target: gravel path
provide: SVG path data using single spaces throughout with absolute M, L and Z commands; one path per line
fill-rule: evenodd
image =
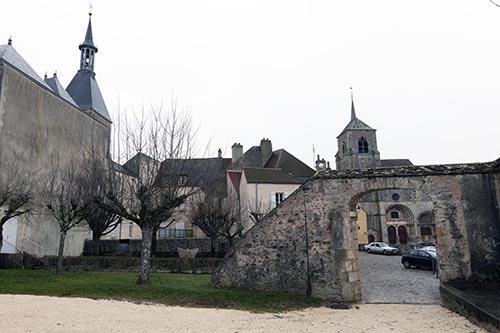
M 243 311 L 172 307 L 153 305 L 141 305 L 132 303 L 104 300 L 95 300 L 76 298 L 60 298 L 40 296 L 8 295 L 0 295 L 1 319 L 1 332 L 188 332 L 208 332 L 229 333 L 244 332 L 308 332 L 312 333 L 333 332 L 357 333 L 364 332 L 410 332 L 414 331 L 430 333 L 438 332 L 469 333 L 474 332 L 487 333 L 464 318 L 438 305 L 380 304 L 361 304 L 349 310 L 333 310 L 325 307 L 277 314 L 256 314 Z

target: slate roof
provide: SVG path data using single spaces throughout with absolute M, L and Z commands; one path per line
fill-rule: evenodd
M 224 191 L 226 190 L 226 171 L 231 165 L 231 158 L 215 158 L 202 158 L 180 159 L 173 159 L 162 161 L 160 169 L 160 174 L 173 176 L 177 178 L 181 176 L 186 176 L 186 181 L 185 186 L 195 187 L 212 186 L 222 186 Z
M 82 110 L 93 110 L 97 112 L 106 119 L 111 122 L 109 114 L 95 77 L 95 73 L 93 71 L 85 69 L 80 69 L 72 80 L 66 89 L 69 94 Z
M 385 159 L 381 160 L 381 167 L 390 167 L 409 166 L 413 166 L 413 163 L 408 159 Z
M 343 130 L 337 137 L 337 138 L 347 131 L 352 130 L 369 130 L 376 131 L 368 125 L 356 117 L 355 118 L 351 120 L 348 124 Z
M 77 103 L 75 102 L 62 86 L 56 75 L 54 74 L 55 75 L 51 78 L 44 77 L 44 82 L 51 88 L 54 93 L 67 101 L 77 107 L 78 107 Z
M 91 22 L 91 14 L 89 14 L 89 20 L 88 27 L 86 32 L 85 39 L 81 46 L 89 46 L 94 47 L 97 53 L 97 49 L 94 44 L 93 39 L 92 29 Z
M 292 175 L 300 180 L 300 182 L 304 182 L 308 179 L 314 174 L 314 170 L 285 150 L 281 148 L 280 150 L 274 151 L 271 156 L 267 163 L 265 164 L 264 168 L 271 168 L 280 169 L 289 174 Z
M 7 44 L 8 45 L 0 45 L 0 60 L 4 61 L 13 67 L 18 70 L 32 80 L 44 87 L 50 89 L 50 88 L 44 81 L 32 68 L 20 55 L 12 46 Z
M 241 158 L 236 161 L 231 166 L 232 169 L 252 168 L 262 168 L 279 169 L 288 174 L 295 176 L 302 182 L 304 182 L 314 174 L 314 170 L 285 150 L 283 149 L 273 151 L 267 162 L 262 167 L 261 151 L 260 146 L 254 146 L 245 152 Z
M 280 169 L 266 168 L 242 168 L 248 183 L 260 183 L 283 184 L 303 184 L 300 180 L 293 176 L 287 173 Z

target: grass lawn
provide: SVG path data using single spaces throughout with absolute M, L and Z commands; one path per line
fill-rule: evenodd
M 211 276 L 207 274 L 179 274 L 153 273 L 151 277 L 152 282 L 151 286 L 137 286 L 135 282 L 137 278 L 137 273 L 116 272 L 65 272 L 59 276 L 52 271 L 12 270 L 0 270 L 0 294 L 17 294 L 40 295 L 67 297 L 81 297 L 95 299 L 107 299 L 122 300 L 140 303 L 144 302 L 193 307 L 227 308 L 260 312 L 277 312 L 323 305 L 322 301 L 300 295 L 272 292 L 242 290 L 238 289 L 214 288 L 210 282 Z

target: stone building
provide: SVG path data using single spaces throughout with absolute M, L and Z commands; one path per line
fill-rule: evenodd
M 15 49 L 10 39 L 6 45 L 0 45 L 0 142 L 1 152 L 7 156 L 16 155 L 20 162 L 20 168 L 29 168 L 36 169 L 40 178 L 51 172 L 55 166 L 65 169 L 71 163 L 76 163 L 84 158 L 85 153 L 92 152 L 103 158 L 109 157 L 109 151 L 111 120 L 95 77 L 94 67 L 97 50 L 93 42 L 91 19 L 90 16 L 84 41 L 80 46 L 80 67 L 67 89 L 63 88 L 56 75 L 42 79 Z M 59 242 L 59 225 L 42 207 L 33 214 L 10 220 L 4 234 L 5 251 L 12 252 L 21 250 L 38 255 L 57 254 Z M 69 232 L 66 241 L 65 255 L 79 255 L 82 251 L 84 239 L 90 236 L 90 230 L 83 224 Z
M 423 241 L 435 244 L 435 227 L 432 216 L 433 205 L 428 196 L 416 190 L 400 188 L 367 193 L 361 198 L 358 208 L 358 239 L 360 246 L 375 241 L 384 241 L 397 246 L 404 247 L 410 243 Z M 338 151 L 336 155 L 336 166 L 338 170 L 380 168 L 410 166 L 414 165 L 407 159 L 381 159 L 377 143 L 376 130 L 371 127 L 357 117 L 353 100 L 351 95 L 351 120 L 337 138 L 338 146 Z

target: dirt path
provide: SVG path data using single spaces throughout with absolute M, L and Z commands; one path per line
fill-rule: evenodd
M 350 332 L 354 333 L 367 332 L 454 332 L 485 332 L 462 317 L 453 313 L 438 305 L 414 305 L 362 304 L 349 310 L 334 310 L 327 308 L 320 308 L 277 314 L 258 314 L 241 311 L 192 308 L 171 307 L 156 305 L 141 305 L 125 302 L 102 300 L 97 301 L 78 298 L 60 298 L 40 296 L 8 295 L 0 295 L 1 332 L 191 332 L 314 332 Z

